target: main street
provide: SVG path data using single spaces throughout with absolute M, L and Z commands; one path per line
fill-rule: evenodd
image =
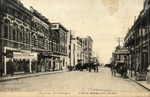
M 97 73 L 93 72 L 81 71 L 62 72 L 62 73 L 37 76 L 38 77 L 33 77 L 21 79 L 9 81 L 0 83 L 0 91 L 3 92 L 56 92 L 64 93 L 73 92 L 82 93 L 95 92 L 99 92 L 104 93 L 109 92 L 113 93 L 122 92 L 126 93 L 128 92 L 132 93 L 136 92 L 140 93 L 146 93 L 147 91 L 143 88 L 134 82 L 129 79 L 126 78 L 126 79 L 120 77 L 119 75 L 115 77 L 111 76 L 111 73 L 109 68 L 100 68 L 100 71 Z

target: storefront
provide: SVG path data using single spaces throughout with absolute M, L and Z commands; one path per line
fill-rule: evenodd
M 62 69 L 61 68 L 60 63 L 60 57 L 53 57 L 53 71 L 58 70 Z
M 68 69 L 69 64 L 68 63 L 68 58 L 65 56 L 61 56 L 60 59 L 60 69 L 63 70 Z
M 5 74 L 11 74 L 13 69 L 14 74 L 15 73 L 23 73 L 30 72 L 30 73 L 34 71 L 35 69 L 36 71 L 36 64 L 35 64 L 37 60 L 37 53 L 32 53 L 28 51 L 18 51 L 18 52 L 14 50 L 6 50 L 7 53 L 7 51 L 11 52 L 12 56 L 8 56 L 10 57 L 6 56 L 5 58 L 4 73 Z

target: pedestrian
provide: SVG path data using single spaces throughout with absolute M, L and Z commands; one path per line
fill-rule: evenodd
M 113 66 L 113 76 L 116 76 L 116 68 L 117 67 Z
M 113 66 L 111 66 L 111 74 L 113 77 Z
M 123 77 L 124 71 L 124 66 L 121 66 L 120 69 L 121 77 Z
M 125 65 L 124 67 L 124 74 L 123 75 L 125 79 L 127 76 L 127 69 Z

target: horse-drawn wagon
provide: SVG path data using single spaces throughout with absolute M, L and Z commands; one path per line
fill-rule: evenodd
M 98 72 L 98 66 L 101 66 L 97 63 L 88 63 L 82 64 L 80 63 L 76 65 L 76 70 L 84 71 L 83 70 L 85 69 L 90 72 L 92 71 L 90 70 L 94 70 L 94 72 Z

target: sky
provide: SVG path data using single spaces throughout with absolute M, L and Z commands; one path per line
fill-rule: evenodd
M 30 8 L 30 5 L 31 6 L 43 15 L 48 18 L 51 23 L 56 22 L 60 23 L 69 30 L 73 30 L 74 31 L 76 36 L 83 37 L 90 36 L 93 40 L 93 50 L 97 56 L 98 53 L 100 59 L 99 60 L 100 62 L 105 64 L 109 62 L 113 52 L 118 44 L 117 39 L 115 39 L 119 37 L 123 39 L 124 39 L 129 27 L 130 29 L 134 22 L 134 21 L 138 16 L 140 12 L 143 8 L 143 4 L 144 0 L 21 0 L 21 1 L 25 7 Z

